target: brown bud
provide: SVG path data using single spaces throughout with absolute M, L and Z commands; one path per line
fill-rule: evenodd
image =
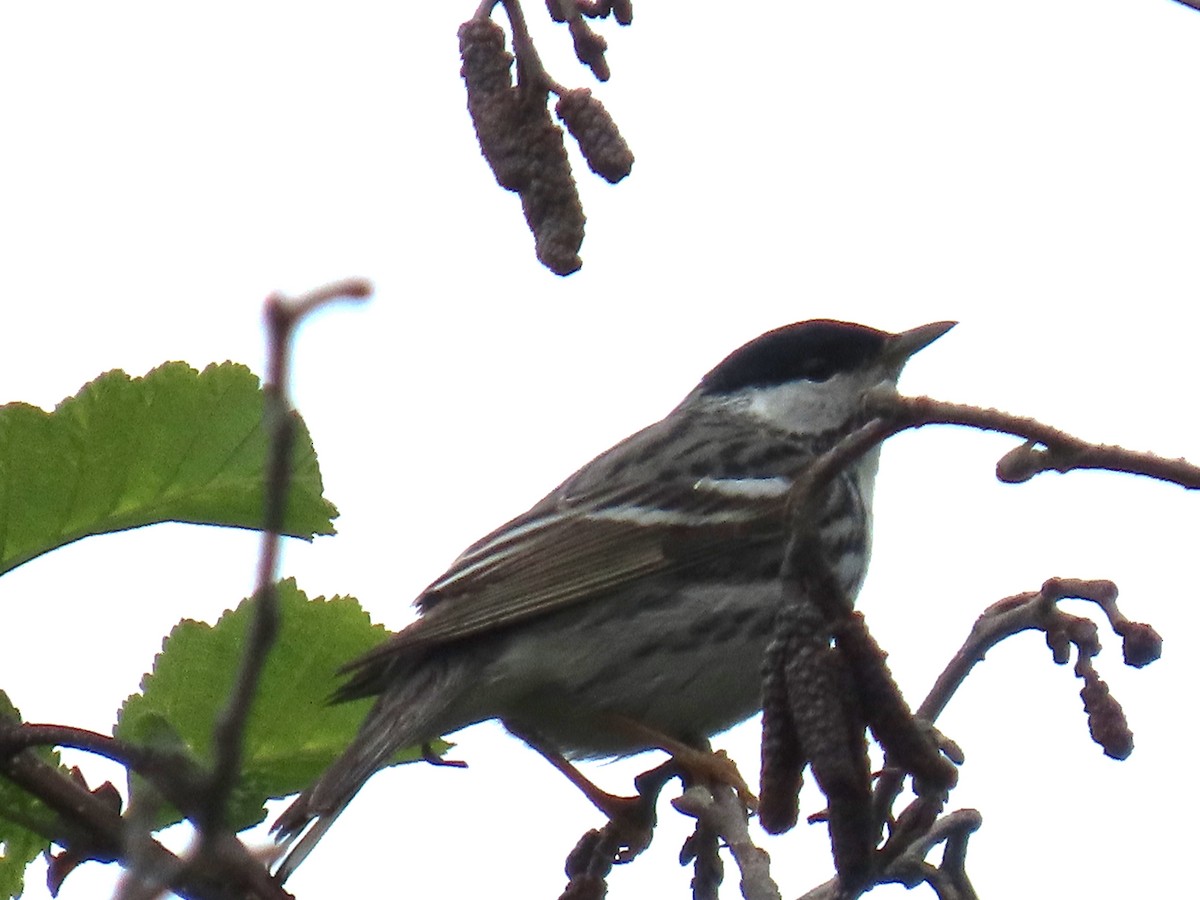
M 1058 616 L 1046 626 L 1044 634 L 1047 645 L 1051 651 L 1054 662 L 1059 665 L 1064 665 L 1070 660 L 1070 640 L 1066 629 L 1062 623 L 1062 617 Z
M 1156 660 L 1161 656 L 1163 639 L 1153 627 L 1144 623 L 1128 622 L 1121 625 L 1117 630 L 1123 639 L 1123 657 L 1127 665 L 1140 668 Z
M 462 62 L 461 74 L 466 84 L 468 107 L 481 149 L 499 184 L 508 190 L 518 190 L 527 180 L 527 155 L 519 137 L 519 97 L 512 84 L 511 67 L 514 57 L 505 50 L 505 36 L 503 30 L 490 19 L 472 19 L 461 26 L 458 32 Z
M 600 101 L 593 97 L 590 90 L 582 88 L 568 91 L 562 94 L 556 105 L 556 112 L 578 144 L 591 170 L 611 183 L 618 182 L 630 173 L 635 158 L 610 115 Z
M 566 3 L 572 2 L 572 0 L 546 0 L 547 10 L 552 21 L 559 23 L 567 21 L 568 14 L 564 7 Z
M 1095 622 L 1085 617 L 1064 615 L 1065 628 L 1070 640 L 1077 648 L 1080 656 L 1095 657 L 1101 650 L 1098 627 Z
M 628 26 L 632 21 L 632 5 L 631 0 L 573 0 L 581 14 L 590 18 L 606 18 L 613 13 L 619 24 Z M 549 3 L 555 0 L 548 0 Z
M 569 20 L 568 25 L 573 40 L 576 55 L 580 62 L 591 68 L 596 78 L 602 82 L 607 81 L 611 73 L 604 55 L 607 48 L 607 41 L 593 30 L 582 17 L 577 16 Z
M 1045 469 L 1041 465 L 1045 451 L 1034 441 L 1028 441 L 1009 451 L 996 464 L 996 477 L 1003 483 L 1024 483 Z
M 1079 667 L 1078 672 L 1085 682 L 1080 693 L 1088 719 L 1089 731 L 1093 740 L 1102 747 L 1106 755 L 1119 760 L 1126 759 L 1133 751 L 1133 736 L 1121 706 L 1111 694 L 1110 689 L 1090 665 Z

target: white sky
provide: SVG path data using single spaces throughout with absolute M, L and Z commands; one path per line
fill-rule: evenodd
M 632 177 L 614 189 L 577 166 L 589 219 L 583 271 L 563 281 L 537 266 L 516 197 L 497 189 L 475 146 L 459 77 L 455 31 L 475 3 L 215 3 L 8 4 L 0 14 L 0 260 L 8 299 L 0 398 L 52 405 L 107 368 L 140 374 L 166 359 L 245 361 L 261 369 L 260 299 L 273 288 L 298 291 L 347 274 L 372 277 L 379 292 L 369 307 L 324 313 L 301 333 L 294 397 L 313 432 L 341 536 L 288 549 L 287 568 L 310 594 L 352 593 L 392 628 L 407 622 L 409 599 L 473 539 L 524 508 L 592 455 L 664 413 L 726 352 L 770 326 L 822 315 L 895 330 L 950 317 L 963 324 L 914 362 L 901 387 L 1037 416 L 1088 437 L 1200 459 L 1194 397 L 1200 233 L 1200 14 L 1168 0 L 677 3 L 638 2 L 633 28 L 606 27 L 614 79 L 597 90 L 638 154 Z M 941 430 L 907 435 L 887 447 L 877 498 L 876 557 L 860 605 L 915 704 L 986 603 L 1060 575 L 1116 579 L 1130 617 L 1152 621 L 1166 637 L 1166 659 L 1141 673 L 1124 670 L 1113 638 L 1097 662 L 1130 716 L 1138 746 L 1129 762 L 1112 763 L 1088 740 L 1074 680 L 1031 635 L 998 649 L 955 701 L 942 724 L 969 757 L 953 805 L 980 807 L 985 825 L 972 844 L 970 872 L 983 896 L 1162 895 L 1194 877 L 1188 815 L 1198 800 L 1186 760 L 1196 666 L 1184 643 L 1197 628 L 1196 499 L 1179 490 L 1118 475 L 1081 474 L 1001 488 L 990 473 L 1007 440 Z M 254 536 L 167 526 L 76 544 L 5 577 L 0 682 L 29 719 L 105 729 L 178 617 L 214 618 L 251 588 Z M 300 898 L 360 894 L 557 896 L 565 853 L 598 816 L 537 757 L 483 725 L 459 735 L 467 772 L 411 766 L 374 780 L 290 885 Z M 690 875 L 673 861 L 687 826 L 669 811 L 649 854 L 611 879 L 612 897 L 685 896 Z M 823 828 L 767 842 L 786 898 L 828 877 Z M 527 10 L 552 73 L 566 84 L 596 87 L 534 0 Z M 113 870 L 93 865 L 66 881 L 64 900 L 106 897 Z M 757 732 L 753 723 L 720 739 L 754 780 Z M 622 792 L 649 757 L 592 770 L 605 787 Z

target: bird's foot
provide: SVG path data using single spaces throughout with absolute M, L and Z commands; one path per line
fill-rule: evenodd
M 733 761 L 723 750 L 713 751 L 706 745 L 697 747 L 656 731 L 633 720 L 622 717 L 614 717 L 621 728 L 643 740 L 650 746 L 658 747 L 671 755 L 676 771 L 687 783 L 710 783 L 723 784 L 732 788 L 749 811 L 757 811 L 758 800 Z
M 674 768 L 667 772 L 670 762 L 637 777 L 638 794 L 633 796 L 616 795 L 599 788 L 563 756 L 559 751 L 543 741 L 535 734 L 506 722 L 505 726 L 510 732 L 536 751 L 578 788 L 583 795 L 607 817 L 609 823 L 604 830 L 606 845 L 614 847 L 613 854 L 617 862 L 629 862 L 649 845 L 656 819 L 655 807 L 658 796 L 666 782 L 679 773 Z

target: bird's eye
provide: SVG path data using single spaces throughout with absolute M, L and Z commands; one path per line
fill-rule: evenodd
M 834 365 L 827 357 L 812 357 L 805 361 L 803 376 L 807 381 L 822 382 L 829 380 L 838 370 L 838 366 Z

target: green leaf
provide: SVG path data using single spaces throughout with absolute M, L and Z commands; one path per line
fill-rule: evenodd
M 350 742 L 370 705 L 369 700 L 333 705 L 327 701 L 337 683 L 336 670 L 389 636 L 382 626 L 374 625 L 355 600 L 342 597 L 308 600 L 291 578 L 278 584 L 282 630 L 267 662 L 245 735 L 243 770 L 227 820 L 237 829 L 249 827 L 264 819 L 264 800 L 296 793 L 311 784 Z M 142 680 L 142 693 L 131 696 L 120 710 L 115 736 L 128 741 L 186 750 L 206 767 L 211 761 L 213 723 L 227 702 L 253 608 L 252 600 L 244 600 L 236 609 L 223 615 L 214 626 L 190 620 L 180 622 L 166 639 L 150 673 Z M 419 747 L 398 755 L 392 764 L 419 758 Z
M 37 832 L 52 833 L 55 819 L 54 813 L 37 799 L 6 779 L 0 778 L 0 900 L 20 897 L 24 889 L 25 872 L 28 865 L 50 847 L 50 840 Z M 21 721 L 19 713 L 11 703 L 6 693 L 0 689 L 0 718 Z M 48 749 L 41 749 L 36 752 L 49 762 L 58 765 L 58 753 Z
M 268 438 L 262 424 L 263 395 L 258 379 L 247 367 L 233 363 L 213 364 L 200 373 L 183 363 L 172 361 L 137 379 L 117 370 L 102 375 L 50 412 L 19 402 L 0 407 L 0 574 L 77 538 L 167 521 L 258 528 L 263 514 L 263 479 Z M 292 482 L 285 521 L 286 534 L 310 539 L 317 534 L 332 534 L 336 508 L 323 498 L 321 478 L 308 432 L 298 416 Z

